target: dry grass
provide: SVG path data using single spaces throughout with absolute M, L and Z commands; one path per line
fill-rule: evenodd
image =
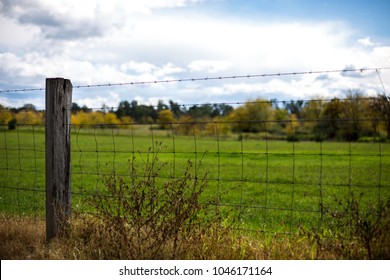
M 131 259 L 127 252 L 131 249 L 125 247 L 118 251 L 112 249 L 112 240 L 110 236 L 105 236 L 95 219 L 84 217 L 75 218 L 69 226 L 66 234 L 59 238 L 54 239 L 50 244 L 46 244 L 45 237 L 45 224 L 44 220 L 28 217 L 21 217 L 9 216 L 2 214 L 0 218 L 0 236 L 1 240 L 0 247 L 0 259 L 61 259 L 65 260 L 82 259 Z M 311 259 L 311 249 L 304 242 L 300 242 L 291 237 L 273 238 L 267 240 L 263 237 L 258 236 L 246 237 L 227 229 L 223 230 L 215 228 L 204 234 L 193 234 L 197 239 L 183 239 L 180 244 L 183 249 L 175 258 L 180 259 L 198 259 L 202 260 L 225 259 Z M 172 252 L 169 250 L 170 246 L 164 246 L 154 256 L 150 255 L 137 256 L 137 259 L 172 259 Z
M 0 259 L 44 259 L 48 256 L 45 255 L 45 224 L 44 220 L 28 217 L 8 216 L 4 214 L 0 214 Z
M 112 236 L 104 235 L 96 219 L 89 217 L 75 217 L 69 226 L 66 234 L 53 240 L 50 244 L 46 244 L 45 237 L 45 225 L 44 220 L 28 217 L 21 217 L 9 216 L 2 214 L 0 218 L 0 259 L 16 259 L 20 260 L 29 259 L 58 259 L 63 260 L 86 259 L 133 259 L 127 253 L 132 248 L 126 247 L 112 249 L 112 243 L 118 241 Z M 153 255 L 148 254 L 136 256 L 136 259 L 185 259 L 208 260 L 273 259 L 301 260 L 320 259 L 344 259 L 349 257 L 341 254 L 339 248 L 340 242 L 335 239 L 327 241 L 328 247 L 322 243 L 320 247 L 316 241 L 307 237 L 298 235 L 273 235 L 253 234 L 249 236 L 244 236 L 240 233 L 227 229 L 222 230 L 215 228 L 204 234 L 194 234 L 198 239 L 182 239 L 180 245 L 184 249 L 173 257 L 169 244 L 161 248 Z M 362 259 L 366 259 L 369 255 L 364 255 L 364 246 L 353 243 L 350 248 L 357 251 Z

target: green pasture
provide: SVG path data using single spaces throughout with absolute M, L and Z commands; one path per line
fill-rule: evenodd
M 114 173 L 129 180 L 131 176 L 131 165 L 136 166 L 139 175 L 150 154 L 158 152 L 157 166 L 164 165 L 157 177 L 159 183 L 182 176 L 190 159 L 193 164 L 192 173 L 200 178 L 206 176 L 208 183 L 204 196 L 204 201 L 210 201 L 210 197 L 219 197 L 215 200 L 223 212 L 236 217 L 240 228 L 272 231 L 270 232 L 297 230 L 299 226 L 310 227 L 321 226 L 320 203 L 337 207 L 333 197 L 344 198 L 353 193 L 357 194 L 364 193 L 361 202 L 362 206 L 378 203 L 379 199 L 388 199 L 390 195 L 390 143 L 304 142 L 292 142 L 261 139 L 247 135 L 240 135 L 205 137 L 199 135 L 185 136 L 178 136 L 169 131 L 151 130 L 149 126 L 138 126 L 131 129 L 84 129 L 72 128 L 72 176 L 73 208 L 83 211 L 91 211 L 84 201 L 97 191 L 104 191 L 103 177 Z M 9 212 L 43 215 L 45 207 L 45 176 L 44 129 L 37 127 L 20 127 L 12 131 L 0 127 L 0 211 Z

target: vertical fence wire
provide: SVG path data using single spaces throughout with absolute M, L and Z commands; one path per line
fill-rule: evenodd
M 266 232 L 285 231 L 289 233 L 296 231 L 300 225 L 311 218 L 319 229 L 323 222 L 322 205 L 331 202 L 331 196 L 360 191 L 366 192 L 369 200 L 372 192 L 378 202 L 390 196 L 389 158 L 390 154 L 390 144 L 373 138 L 372 142 L 362 143 L 347 141 L 295 141 L 299 136 L 291 120 L 278 122 L 248 120 L 248 125 L 264 127 L 263 131 L 257 133 L 235 132 L 225 135 L 221 132 L 224 126 L 234 126 L 246 123 L 222 120 L 200 120 L 188 122 L 173 121 L 167 124 L 167 130 L 162 130 L 159 123 L 145 124 L 132 123 L 112 125 L 102 123 L 98 124 L 72 125 L 72 144 L 74 194 L 78 197 L 77 201 L 82 211 L 90 211 L 83 206 L 83 198 L 87 198 L 104 188 L 102 177 L 106 174 L 114 173 L 123 176 L 133 176 L 132 165 L 135 159 L 146 154 L 149 146 L 154 154 L 158 151 L 156 142 L 163 142 L 165 148 L 160 151 L 163 160 L 169 162 L 169 171 L 158 176 L 161 181 L 179 177 L 186 159 L 193 159 L 195 176 L 201 178 L 203 172 L 207 172 L 210 189 L 214 191 L 217 198 L 216 207 L 238 211 L 239 220 L 244 223 L 237 228 L 248 230 L 254 229 Z M 2 211 L 16 210 L 21 213 L 30 207 L 32 212 L 38 211 L 42 204 L 44 194 L 42 168 L 44 153 L 41 147 L 43 131 L 39 131 L 39 126 L 26 123 L 17 125 L 14 131 L 9 130 L 5 124 L 1 126 L 2 140 L 1 187 Z M 275 126 L 285 124 L 292 134 L 290 143 L 284 139 L 273 140 L 271 131 Z M 320 120 L 311 120 L 299 119 L 300 124 L 311 123 L 320 125 Z M 188 134 L 180 134 L 179 126 L 191 127 Z M 352 120 L 341 120 L 346 126 Z M 373 135 L 380 135 L 376 128 Z M 211 132 L 206 131 L 206 127 L 210 127 Z M 361 119 L 360 123 L 369 122 Z M 283 224 L 288 226 L 281 228 Z
M 263 216 L 257 221 L 264 221 L 260 229 L 273 232 L 279 223 L 288 225 L 287 232 L 294 232 L 305 214 L 315 218 L 317 227 L 321 226 L 323 215 L 321 206 L 330 201 L 329 197 L 335 194 L 351 193 L 358 188 L 366 189 L 371 187 L 372 182 L 359 181 L 357 176 L 370 174 L 359 174 L 360 170 L 355 162 L 362 159 L 365 155 L 364 151 L 354 149 L 365 146 L 375 147 L 371 144 L 354 144 L 349 141 L 345 143 L 329 142 L 285 142 L 269 140 L 268 135 L 258 140 L 252 140 L 241 133 L 238 137 L 238 144 L 234 138 L 222 140 L 217 128 L 224 123 L 212 122 L 197 123 L 201 125 L 209 124 L 215 127 L 214 137 L 201 136 L 200 132 L 193 126 L 191 130 L 191 136 L 177 136 L 173 126 L 188 124 L 178 122 L 170 124 L 169 133 L 156 130 L 155 125 L 132 125 L 130 131 L 115 132 L 111 127 L 106 131 L 94 128 L 91 134 L 78 132 L 78 138 L 83 137 L 91 139 L 95 144 L 94 176 L 96 192 L 101 190 L 101 177 L 106 172 L 112 171 L 119 175 L 125 157 L 129 159 L 137 153 L 143 158 L 147 152 L 147 146 L 154 153 L 158 152 L 153 143 L 163 141 L 166 147 L 159 152 L 165 161 L 169 162 L 169 172 L 158 175 L 161 180 L 178 177 L 185 158 L 194 160 L 195 177 L 201 177 L 203 172 L 207 172 L 210 185 L 210 189 L 214 189 L 217 197 L 233 185 L 230 197 L 223 199 L 217 203 L 222 207 L 233 209 L 237 207 L 239 219 L 248 224 L 249 215 L 257 213 Z M 377 181 L 377 195 L 381 196 L 383 160 L 389 157 L 381 152 L 383 144 L 379 143 Z M 290 203 L 277 200 L 288 189 Z M 80 153 L 80 158 L 89 155 L 78 145 L 76 151 Z M 264 145 L 259 151 L 254 151 L 252 145 Z M 374 157 L 369 150 L 366 155 L 370 163 Z M 313 167 L 305 166 L 306 159 L 313 162 Z M 279 213 L 289 213 L 285 222 Z M 87 158 L 79 161 L 79 165 L 89 162 Z M 253 196 L 259 189 L 262 197 Z M 153 141 L 145 141 L 147 133 Z M 102 169 L 111 161 L 110 168 Z M 309 151 L 304 151 L 307 145 L 311 146 Z M 130 149 L 125 149 L 123 145 L 128 145 Z M 250 165 L 250 160 L 257 160 Z M 237 154 L 238 161 L 233 160 Z M 260 164 L 259 159 L 265 161 Z M 338 191 L 334 192 L 335 187 Z
M 44 162 L 43 131 L 40 124 L 36 124 L 27 119 L 21 119 L 18 124 L 14 123 L 4 123 L 0 124 L 0 161 L 0 213 L 5 214 L 31 217 L 36 222 L 36 227 L 41 226 L 43 214 L 45 192 L 44 185 Z
M 319 143 L 319 154 L 320 158 L 319 177 L 318 183 L 319 189 L 319 207 L 320 217 L 318 220 L 318 224 L 317 229 L 319 230 L 322 225 L 323 217 L 324 213 L 323 212 L 323 189 L 323 184 L 322 180 L 323 176 L 323 144 L 321 140 Z

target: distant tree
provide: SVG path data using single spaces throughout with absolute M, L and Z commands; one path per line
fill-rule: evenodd
M 130 128 L 133 123 L 134 125 L 134 121 L 132 117 L 128 116 L 122 116 L 124 117 L 120 118 L 121 126 L 121 128 Z
M 103 114 L 104 118 L 103 122 L 104 124 L 109 126 L 110 127 L 115 127 L 121 123 L 121 121 L 117 118 L 116 114 L 115 114 L 111 112 Z
M 121 101 L 118 106 L 118 108 L 116 112 L 117 117 L 121 119 L 126 116 L 130 116 L 132 111 L 131 108 L 130 103 L 127 101 Z
M 355 91 L 351 91 L 347 94 L 347 98 L 343 100 L 341 108 L 343 109 L 340 115 L 341 119 L 340 126 L 340 134 L 343 139 L 350 141 L 354 141 L 358 140 L 361 135 L 364 135 L 365 131 L 365 126 L 367 126 L 367 122 L 365 120 L 368 115 L 369 105 L 367 101 L 359 90 Z
M 159 112 L 163 110 L 169 109 L 169 106 L 164 103 L 163 100 L 158 100 L 157 108 L 157 112 Z
M 163 109 L 165 110 L 161 110 L 158 115 L 157 122 L 158 123 L 160 124 L 160 128 L 163 129 L 167 129 L 171 128 L 171 124 L 175 121 L 175 119 L 174 115 L 171 110 L 167 109 Z
M 102 112 L 86 112 L 82 110 L 82 111 L 79 112 L 75 114 L 72 114 L 71 119 L 72 124 L 76 126 L 82 127 L 89 126 L 95 126 L 99 124 L 103 124 L 104 122 L 104 117 Z
M 228 123 L 223 120 L 225 119 L 221 117 L 217 117 L 213 119 L 213 121 L 206 122 L 204 129 L 204 135 L 209 136 L 221 138 L 225 137 L 229 134 L 230 130 L 230 127 Z
M 19 124 L 39 125 L 42 125 L 44 122 L 44 117 L 43 112 L 40 112 L 28 110 L 29 111 L 21 111 L 15 115 L 16 122 Z
M 8 129 L 11 130 L 15 130 L 16 128 L 17 121 L 16 118 L 12 118 L 8 123 Z
M 273 115 L 272 119 L 274 120 L 274 123 L 270 126 L 273 131 L 277 133 L 281 133 L 282 134 L 285 130 L 288 124 L 288 122 L 290 118 L 287 109 L 277 108 L 273 110 Z
M 300 119 L 302 118 L 301 113 L 304 105 L 304 101 L 302 100 L 300 100 L 296 101 L 292 100 L 288 102 L 283 102 L 285 106 L 285 107 L 289 112 L 290 116 L 291 114 L 295 114 L 299 120 Z
M 383 123 L 385 129 L 387 134 L 387 139 L 390 139 L 390 96 L 383 93 L 384 94 L 379 94 L 376 98 L 375 97 L 371 103 L 371 108 L 372 108 L 375 115 L 373 116 L 379 118 L 379 121 Z
M 92 112 L 92 109 L 88 108 L 85 104 L 81 109 L 81 111 L 85 112 L 86 114 L 88 112 Z
M 29 103 L 25 104 L 17 110 L 20 111 L 31 111 L 36 112 L 37 110 L 35 105 Z
M 135 107 L 134 106 L 134 111 L 133 115 L 130 115 L 139 123 L 151 123 L 157 120 L 158 114 L 154 107 L 150 105 L 139 105 Z
M 232 106 L 227 104 L 222 103 L 220 104 L 214 104 L 213 107 L 213 112 L 211 117 L 213 117 L 226 116 L 230 114 L 234 109 Z
M 178 123 L 176 130 L 178 134 L 185 135 L 191 135 L 199 133 L 200 129 L 200 127 L 199 123 L 197 123 L 196 119 L 189 115 L 183 115 L 178 121 L 179 125 Z
M 314 100 L 311 100 L 305 103 L 303 108 L 301 112 L 302 121 L 301 122 L 301 131 L 307 135 L 309 139 L 314 139 L 318 141 L 324 140 L 325 136 L 320 125 L 322 116 L 326 105 L 326 102 L 319 97 Z
M 232 112 L 233 111 L 233 107 L 229 105 L 223 104 L 204 104 L 200 105 L 194 105 L 188 109 L 187 114 L 188 114 L 195 118 L 213 118 L 221 116 L 226 116 Z
M 11 113 L 10 110 L 7 109 L 0 104 L 0 124 L 5 125 L 3 124 L 8 124 L 11 119 L 13 118 Z
M 101 111 L 105 113 L 106 113 L 110 112 L 110 108 L 111 107 L 107 106 L 104 102 L 101 107 Z
M 324 133 L 327 139 L 334 139 L 338 134 L 340 127 L 340 120 L 342 116 L 343 110 L 343 106 L 344 106 L 341 101 L 337 98 L 333 98 L 330 102 L 326 103 L 321 119 L 318 125 L 318 129 L 323 133 Z
M 169 100 L 169 109 L 171 110 L 175 117 L 176 118 L 178 119 L 183 113 L 181 109 L 179 104 L 174 102 L 171 100 Z
M 81 107 L 76 103 L 72 103 L 72 113 L 76 113 L 80 111 L 81 111 Z
M 232 127 L 233 131 L 240 132 L 253 132 L 255 133 L 268 130 L 270 127 L 269 121 L 272 120 L 272 115 L 273 109 L 271 103 L 267 101 L 258 99 L 251 101 L 247 101 L 244 106 L 239 107 L 232 111 L 229 116 L 229 120 L 233 122 Z
M 299 126 L 299 122 L 298 118 L 295 114 L 291 114 L 290 117 L 290 119 L 286 126 L 287 138 L 288 141 L 295 141 L 298 139 L 296 135 L 297 129 Z
M 270 100 L 270 102 L 275 109 L 279 109 L 279 104 L 280 102 L 275 98 L 274 98 Z
M 194 118 L 198 118 L 197 119 L 204 117 L 211 117 L 213 110 L 212 106 L 209 104 L 203 104 L 199 106 L 198 105 L 194 105 L 189 108 L 187 112 L 187 114 Z

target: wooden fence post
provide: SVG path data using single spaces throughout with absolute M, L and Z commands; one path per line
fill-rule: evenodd
M 48 78 L 46 81 L 46 107 L 45 124 L 46 128 L 45 132 L 46 170 L 46 238 L 48 242 L 57 235 L 61 227 L 65 225 L 67 220 L 71 217 L 71 172 L 70 139 L 70 133 L 72 97 L 72 84 L 70 80 L 59 78 Z

